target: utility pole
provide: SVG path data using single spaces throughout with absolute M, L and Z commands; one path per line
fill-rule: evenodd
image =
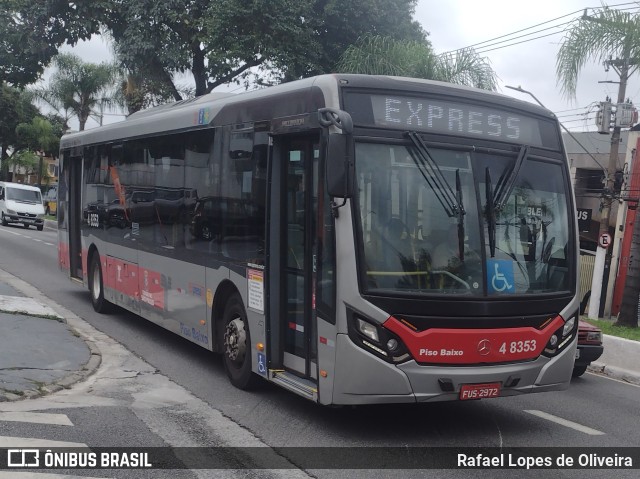
M 621 126 L 615 121 L 611 139 L 610 154 L 600 206 L 600 224 L 598 238 L 602 238 L 603 233 L 608 235 L 611 209 L 614 196 L 614 177 L 618 161 Z M 602 293 L 603 279 L 607 258 L 608 245 L 603 247 L 599 241 L 597 247 L 591 289 L 588 313 L 589 318 L 598 318 Z M 636 69 L 631 67 L 637 65 L 630 62 L 626 51 L 623 59 L 605 60 L 605 68 L 612 67 L 620 77 L 617 101 L 618 105 L 624 103 L 629 75 Z

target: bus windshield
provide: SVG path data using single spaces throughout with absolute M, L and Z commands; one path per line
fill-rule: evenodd
M 570 232 L 567 191 L 561 164 L 521 154 L 519 170 L 514 170 L 518 154 L 501 155 L 431 147 L 420 153 L 416 144 L 391 144 L 358 142 L 356 148 L 356 163 L 363 286 L 369 292 L 390 293 L 394 290 L 405 292 L 476 296 L 543 293 L 569 290 L 568 241 Z M 501 184 L 507 181 L 513 183 L 498 209 L 495 204 L 494 192 L 505 191 Z

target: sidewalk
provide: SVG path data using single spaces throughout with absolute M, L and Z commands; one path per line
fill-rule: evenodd
M 596 361 L 591 364 L 589 368 L 590 371 L 602 374 L 627 382 L 640 385 L 640 342 L 608 335 L 604 335 L 603 340 L 604 350 L 602 356 Z
M 69 387 L 95 371 L 101 362 L 101 356 L 92 342 L 86 341 L 68 326 L 65 319 L 47 304 L 47 298 L 30 285 L 0 269 L 0 401 L 15 400 L 35 397 Z M 604 335 L 604 353 L 598 361 L 591 364 L 590 371 L 631 383 L 640 385 L 640 342 Z
M 69 328 L 64 318 L 46 304 L 41 294 L 28 284 L 0 270 L 0 401 L 14 400 L 35 397 L 65 388 L 82 379 L 95 370 L 100 363 L 100 356 L 76 333 Z

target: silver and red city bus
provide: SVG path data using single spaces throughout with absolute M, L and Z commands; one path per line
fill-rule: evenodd
M 59 190 L 59 267 L 88 287 L 95 311 L 102 312 L 117 304 L 203 347 L 222 354 L 227 375 L 235 386 L 249 389 L 260 377 L 324 405 L 465 400 L 564 389 L 570 382 L 576 350 L 578 254 L 574 197 L 558 123 L 550 111 L 500 94 L 436 82 L 392 77 L 336 74 L 316 77 L 237 95 L 214 93 L 132 114 L 123 122 L 64 136 L 61 142 L 61 176 Z

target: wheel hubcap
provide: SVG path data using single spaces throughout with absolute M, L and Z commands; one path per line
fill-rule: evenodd
M 228 323 L 225 330 L 224 337 L 225 353 L 230 360 L 236 363 L 242 363 L 246 353 L 246 332 L 244 324 L 241 318 L 236 318 Z
M 101 286 L 100 285 L 100 272 L 98 268 L 97 267 L 94 271 L 93 277 L 92 290 L 94 299 L 96 300 L 99 299 Z

